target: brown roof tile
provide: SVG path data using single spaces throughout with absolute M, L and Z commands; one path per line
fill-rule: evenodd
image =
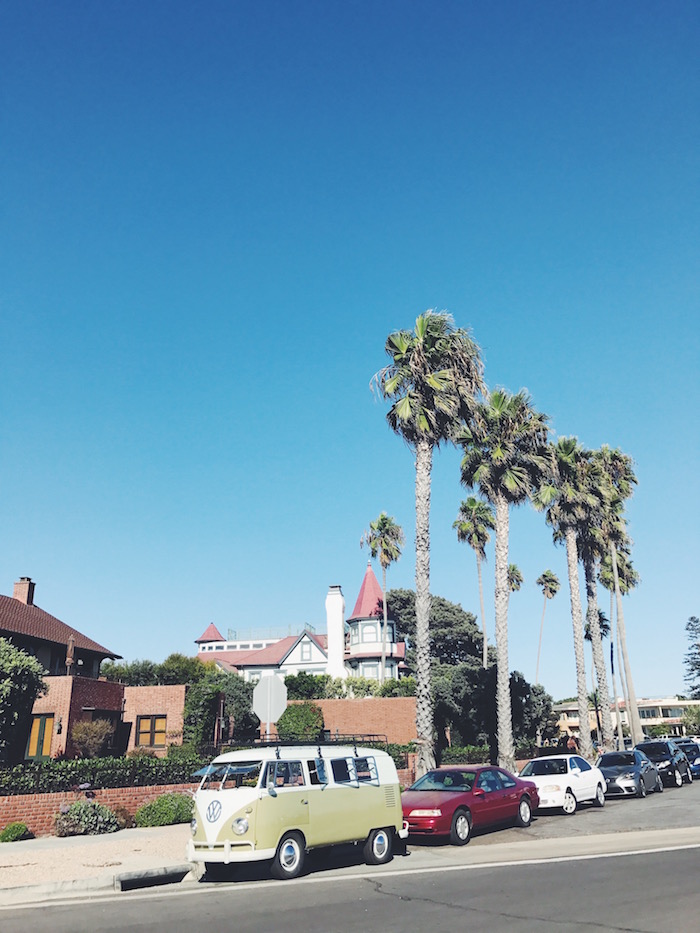
M 23 635 L 62 645 L 68 646 L 70 636 L 73 635 L 75 648 L 91 651 L 105 657 L 116 659 L 121 657 L 34 605 L 29 605 L 15 598 L 0 595 L 0 637 L 6 633 Z

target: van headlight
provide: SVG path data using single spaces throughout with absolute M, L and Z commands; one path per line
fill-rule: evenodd
M 232 829 L 235 834 L 239 835 L 243 835 L 248 831 L 249 825 L 247 818 L 239 818 L 234 820 L 232 824 Z
M 193 836 L 196 834 L 197 828 L 197 821 L 196 817 L 193 817 L 190 823 L 191 832 Z

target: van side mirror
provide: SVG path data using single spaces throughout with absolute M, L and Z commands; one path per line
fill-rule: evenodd
M 274 784 L 275 783 L 269 782 L 267 786 L 267 790 L 269 795 L 272 797 L 276 797 L 277 795 L 277 791 Z

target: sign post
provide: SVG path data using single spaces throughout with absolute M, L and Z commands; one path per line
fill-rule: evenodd
M 254 689 L 252 709 L 262 723 L 266 723 L 266 738 L 269 739 L 271 723 L 276 723 L 286 708 L 287 702 L 287 688 L 283 681 L 274 674 L 261 677 Z

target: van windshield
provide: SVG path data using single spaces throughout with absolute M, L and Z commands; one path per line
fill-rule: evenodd
M 208 790 L 222 790 L 243 787 L 256 787 L 258 783 L 262 762 L 258 760 L 246 762 L 233 762 L 216 765 L 212 764 L 202 780 L 201 789 Z

